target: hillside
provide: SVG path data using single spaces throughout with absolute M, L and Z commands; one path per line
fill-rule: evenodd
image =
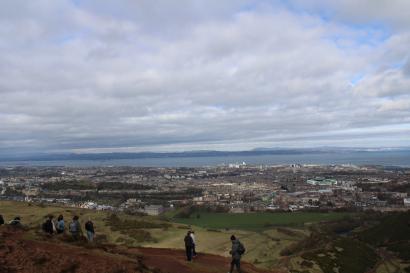
M 229 267 L 230 234 L 236 234 L 245 245 L 247 250 L 243 258 L 245 273 L 289 272 L 294 273 L 395 273 L 410 272 L 410 224 L 410 213 L 392 213 L 386 214 L 367 212 L 363 214 L 313 214 L 309 213 L 271 214 L 246 214 L 227 217 L 211 214 L 185 219 L 191 223 L 175 223 L 166 218 L 106 212 L 56 206 L 17 202 L 0 202 L 0 212 L 8 221 L 18 214 L 26 228 L 22 230 L 14 230 L 6 226 L 0 227 L 0 272 L 140 272 L 197 273 L 226 272 Z M 95 224 L 96 230 L 95 244 L 90 245 L 85 242 L 77 243 L 70 242 L 69 236 L 45 236 L 39 227 L 48 214 L 58 215 L 63 214 L 67 222 L 75 215 L 79 216 L 82 224 L 90 217 Z M 183 238 L 189 228 L 195 230 L 199 255 L 192 263 L 185 262 Z M 218 217 L 218 224 L 226 227 L 216 227 L 214 223 L 205 220 Z
M 96 226 L 96 240 L 101 243 L 107 243 L 132 247 L 140 247 L 184 249 L 183 238 L 190 227 L 195 230 L 198 244 L 197 250 L 202 253 L 214 254 L 219 256 L 228 257 L 231 244 L 229 239 L 232 233 L 236 234 L 247 247 L 247 252 L 243 260 L 253 264 L 259 268 L 269 269 L 278 264 L 281 250 L 305 237 L 307 230 L 296 230 L 290 233 L 283 229 L 266 227 L 262 230 L 226 229 L 215 229 L 166 221 L 157 217 L 129 215 L 119 213 L 114 215 L 109 212 L 63 207 L 52 205 L 42 205 L 17 202 L 0 201 L 0 214 L 4 215 L 6 219 L 11 219 L 17 215 L 21 216 L 23 223 L 27 225 L 34 231 L 39 230 L 45 216 L 49 214 L 56 215 L 63 214 L 67 222 L 75 215 L 79 215 L 82 224 L 90 217 Z
M 185 261 L 184 252 L 180 250 L 151 248 L 131 248 L 105 244 L 97 244 L 90 247 L 86 242 L 74 243 L 66 242 L 67 237 L 53 238 L 42 235 L 32 236 L 28 230 L 3 225 L 0 229 L 0 272 L 5 273 L 21 272 L 26 273 L 92 273 L 96 272 L 113 273 L 202 273 L 223 272 L 228 269 L 230 260 L 224 257 L 206 254 L 200 254 L 191 264 Z M 250 264 L 244 262 L 243 267 L 245 273 L 266 273 L 270 272 L 256 268 Z

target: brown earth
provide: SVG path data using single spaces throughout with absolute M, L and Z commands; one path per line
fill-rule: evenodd
M 43 235 L 35 235 L 24 230 L 10 227 L 0 227 L 0 273 L 7 273 L 98 273 L 180 273 L 205 273 L 228 272 L 230 259 L 225 257 L 201 253 L 191 262 L 187 262 L 184 255 L 184 251 L 171 249 L 139 248 L 128 248 L 123 246 L 109 245 L 89 245 L 85 242 L 73 243 L 66 242 L 67 237 L 61 236 L 48 237 Z M 274 273 L 271 271 L 266 271 L 259 269 L 248 263 L 243 263 L 243 273 Z
M 143 256 L 143 260 L 146 265 L 158 268 L 165 273 L 207 273 L 228 272 L 230 267 L 230 259 L 225 257 L 209 254 L 198 253 L 197 257 L 194 258 L 192 262 L 187 262 L 186 259 L 185 252 L 181 250 L 150 248 L 139 248 L 138 250 Z M 274 273 L 271 271 L 267 271 L 259 269 L 248 263 L 242 263 L 242 273 Z
M 105 249 L 91 248 L 87 248 L 83 246 L 74 245 L 62 242 L 54 238 L 50 238 L 40 241 L 36 239 L 26 239 L 27 233 L 19 229 L 9 227 L 0 229 L 0 273 L 20 273 L 18 272 L 30 273 L 102 273 L 138 272 L 143 273 L 154 272 L 148 269 L 142 264 L 141 257 L 136 255 L 132 256 L 127 256 L 113 252 L 106 251 Z

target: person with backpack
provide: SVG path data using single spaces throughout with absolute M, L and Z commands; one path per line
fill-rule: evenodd
M 65 224 L 64 220 L 63 215 L 59 215 L 57 219 L 56 230 L 58 234 L 64 233 L 65 228 Z
M 230 253 L 232 256 L 231 266 L 230 269 L 229 273 L 232 273 L 234 268 L 235 266 L 236 268 L 238 273 L 241 273 L 240 264 L 241 257 L 245 252 L 245 248 L 243 244 L 233 235 L 231 237 L 232 247 Z
M 190 237 L 191 232 L 189 231 L 188 230 L 187 234 L 184 239 L 186 253 L 187 259 L 187 261 L 192 261 L 193 240 L 191 236 Z
M 80 236 L 82 233 L 81 226 L 79 222 L 79 218 L 78 216 L 74 216 L 72 221 L 69 225 L 69 230 L 72 235 L 73 240 L 77 241 L 78 239 L 79 241 Z
M 51 215 L 49 215 L 46 221 L 43 223 L 42 228 L 44 232 L 49 234 L 52 235 L 54 231 L 53 225 L 54 226 L 52 219 L 53 221 L 53 216 Z
M 87 236 L 88 242 L 92 243 L 91 242 L 93 241 L 94 235 L 95 234 L 94 227 L 93 223 L 90 218 L 89 218 L 87 222 L 85 224 L 85 229 L 87 233 Z

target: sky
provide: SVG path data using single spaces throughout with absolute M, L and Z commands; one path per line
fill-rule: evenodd
M 261 147 L 410 147 L 410 1 L 406 0 L 258 0 L 156 0 L 0 0 L 0 154 L 49 153 L 73 152 L 78 153 L 113 152 L 216 150 L 246 150 Z

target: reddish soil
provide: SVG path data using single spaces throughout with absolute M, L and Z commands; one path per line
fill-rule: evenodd
M 62 273 L 98 273 L 147 272 L 153 272 L 150 270 L 144 270 L 144 267 L 137 255 L 131 256 L 127 256 L 109 252 L 103 249 L 91 248 L 64 243 L 54 238 L 48 238 L 43 241 L 24 239 L 26 232 L 9 228 L 5 229 L 1 227 L 0 234 L 0 273 Z
M 64 241 L 64 237 L 45 237 L 41 240 L 25 231 L 8 227 L 0 227 L 0 273 L 15 273 L 19 272 L 28 273 L 119 273 L 203 273 L 229 272 L 230 258 L 213 255 L 199 253 L 193 262 L 187 262 L 183 250 L 146 248 L 130 248 L 112 245 L 98 245 L 90 246 L 86 243 L 68 243 Z M 248 263 L 242 263 L 243 273 L 268 273 L 270 272 L 259 269 Z
M 140 248 L 139 251 L 143 256 L 143 261 L 146 265 L 158 268 L 165 273 L 199 273 L 228 272 L 230 268 L 230 259 L 225 257 L 215 255 L 199 253 L 191 262 L 186 261 L 185 252 L 181 250 L 150 248 Z M 255 268 L 252 264 L 242 262 L 242 273 L 272 273 L 272 271 L 267 271 Z

